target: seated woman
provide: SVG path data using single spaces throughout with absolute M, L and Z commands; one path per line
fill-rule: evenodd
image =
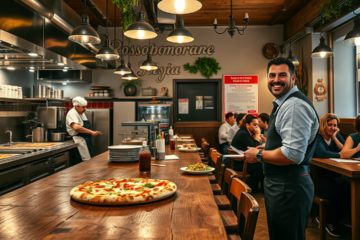
M 348 138 L 347 138 L 343 148 L 343 151 L 349 153 L 345 156 L 341 158 L 347 158 L 351 157 L 356 158 L 360 157 L 360 115 L 356 118 L 355 123 L 355 128 L 357 132 L 349 135 Z
M 345 212 L 350 209 L 350 192 L 349 185 L 344 180 L 340 174 L 321 168 L 319 168 L 315 189 L 315 193 L 321 198 L 329 199 L 331 202 L 326 209 L 326 231 L 332 236 L 337 237 L 341 236 L 338 226 L 340 219 Z M 329 113 L 321 117 L 320 122 L 319 135 L 317 139 L 315 152 L 314 153 L 313 158 L 345 158 L 350 156 L 355 151 L 344 151 L 343 146 L 344 140 L 339 133 L 339 127 L 338 129 L 339 119 L 335 114 Z M 320 222 L 318 216 L 316 219 L 319 224 Z
M 240 128 L 235 135 L 232 141 L 231 146 L 238 150 L 245 151 L 250 147 L 256 147 L 260 145 L 261 137 L 261 133 L 260 131 L 258 118 L 252 115 L 247 115 L 244 120 L 240 126 Z M 257 163 L 247 165 L 247 173 L 251 174 L 246 180 L 246 182 L 252 190 L 252 193 L 259 191 L 259 182 L 263 182 L 264 176 L 262 167 L 262 163 Z M 236 161 L 234 164 L 234 171 L 243 171 L 243 162 Z

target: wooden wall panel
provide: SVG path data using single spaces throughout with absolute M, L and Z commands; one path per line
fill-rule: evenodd
M 340 132 L 341 136 L 346 140 L 346 138 L 350 135 L 348 134 L 354 133 L 356 132 L 355 127 L 355 118 L 340 118 L 340 125 L 339 123 Z
M 214 147 L 217 149 L 219 149 L 218 135 L 218 131 L 221 124 L 222 123 L 218 123 L 218 126 L 214 127 L 176 127 L 175 125 L 174 131 L 175 133 L 184 134 L 191 134 L 193 135 L 196 142 L 197 146 L 201 146 L 201 139 L 204 138 L 209 142 L 210 147 Z

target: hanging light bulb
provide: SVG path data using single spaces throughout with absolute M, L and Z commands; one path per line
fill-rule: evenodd
M 131 73 L 123 75 L 122 78 L 122 79 L 127 80 L 134 80 L 138 79 L 138 78 L 131 68 L 131 64 L 129 61 L 128 65 L 131 72 Z
M 201 1 L 199 0 L 161 0 L 158 4 L 158 8 L 162 11 L 173 14 L 186 14 L 195 12 L 201 9 L 202 5 Z
M 320 36 L 320 42 L 319 46 L 316 47 L 313 51 L 311 55 L 312 58 L 328 58 L 333 56 L 334 55 L 333 50 L 325 43 L 325 39 L 321 34 Z
M 100 59 L 103 60 L 116 60 L 120 57 L 110 45 L 110 41 L 108 37 L 108 0 L 106 0 L 106 35 L 105 44 L 98 52 L 95 57 Z M 115 10 L 116 12 L 116 7 Z M 116 19 L 115 20 L 116 22 Z
M 353 30 L 350 31 L 346 36 L 343 42 L 343 45 L 348 46 L 360 46 L 360 15 L 358 15 L 354 20 L 354 25 Z
M 291 42 L 290 45 L 289 56 L 287 58 L 288 60 L 289 58 L 290 62 L 291 60 L 294 66 L 298 66 L 300 64 L 297 58 L 292 55 L 292 53 Z
M 157 34 L 154 29 L 150 24 L 146 22 L 145 17 L 145 12 L 141 10 L 139 19 L 138 21 L 131 24 L 125 32 L 124 35 L 129 38 L 138 39 L 151 39 L 156 37 L 158 35 Z
M 184 23 L 183 19 L 179 16 L 177 28 L 170 33 L 167 39 L 167 41 L 175 43 L 188 43 L 193 41 L 194 39 L 191 33 L 184 27 Z
M 77 43 L 83 44 L 87 44 L 89 43 L 94 44 L 98 44 L 102 41 L 101 40 L 97 32 L 93 29 L 89 23 L 89 18 L 87 14 L 86 13 L 87 8 L 86 4 L 86 0 L 85 1 L 85 8 L 84 13 L 81 18 L 82 18 L 81 25 L 75 28 L 72 32 L 68 38 L 70 40 Z
M 125 63 L 123 56 L 121 58 L 121 62 L 120 66 L 117 67 L 114 73 L 122 75 L 122 76 L 126 74 L 130 74 L 131 72 L 130 70 Z M 120 53 L 122 53 L 122 49 L 124 41 L 123 26 L 122 24 L 122 41 L 121 46 Z M 116 29 L 114 33 L 115 39 L 116 42 Z M 116 12 L 115 10 L 115 15 L 114 19 L 116 19 Z M 123 17 L 123 12 L 122 14 L 122 19 Z M 116 25 L 116 20 L 115 22 L 115 27 Z
M 158 67 L 155 62 L 152 61 L 152 57 L 150 53 L 150 39 L 149 41 L 149 53 L 147 55 L 147 59 L 144 61 L 140 67 L 140 69 L 146 70 L 149 71 L 158 69 Z

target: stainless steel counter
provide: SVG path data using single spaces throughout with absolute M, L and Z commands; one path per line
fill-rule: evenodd
M 75 143 L 71 140 L 69 140 L 60 145 L 57 146 L 47 147 L 45 149 L 36 151 L 37 152 L 28 153 L 23 155 L 19 155 L 7 158 L 1 159 L 0 160 L 0 170 L 4 170 L 10 168 L 22 165 L 34 161 L 54 155 L 71 149 L 77 147 L 78 144 Z

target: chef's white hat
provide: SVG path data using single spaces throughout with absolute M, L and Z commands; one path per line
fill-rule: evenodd
M 74 106 L 87 106 L 87 101 L 82 97 L 78 97 L 80 96 L 76 97 L 72 100 Z

